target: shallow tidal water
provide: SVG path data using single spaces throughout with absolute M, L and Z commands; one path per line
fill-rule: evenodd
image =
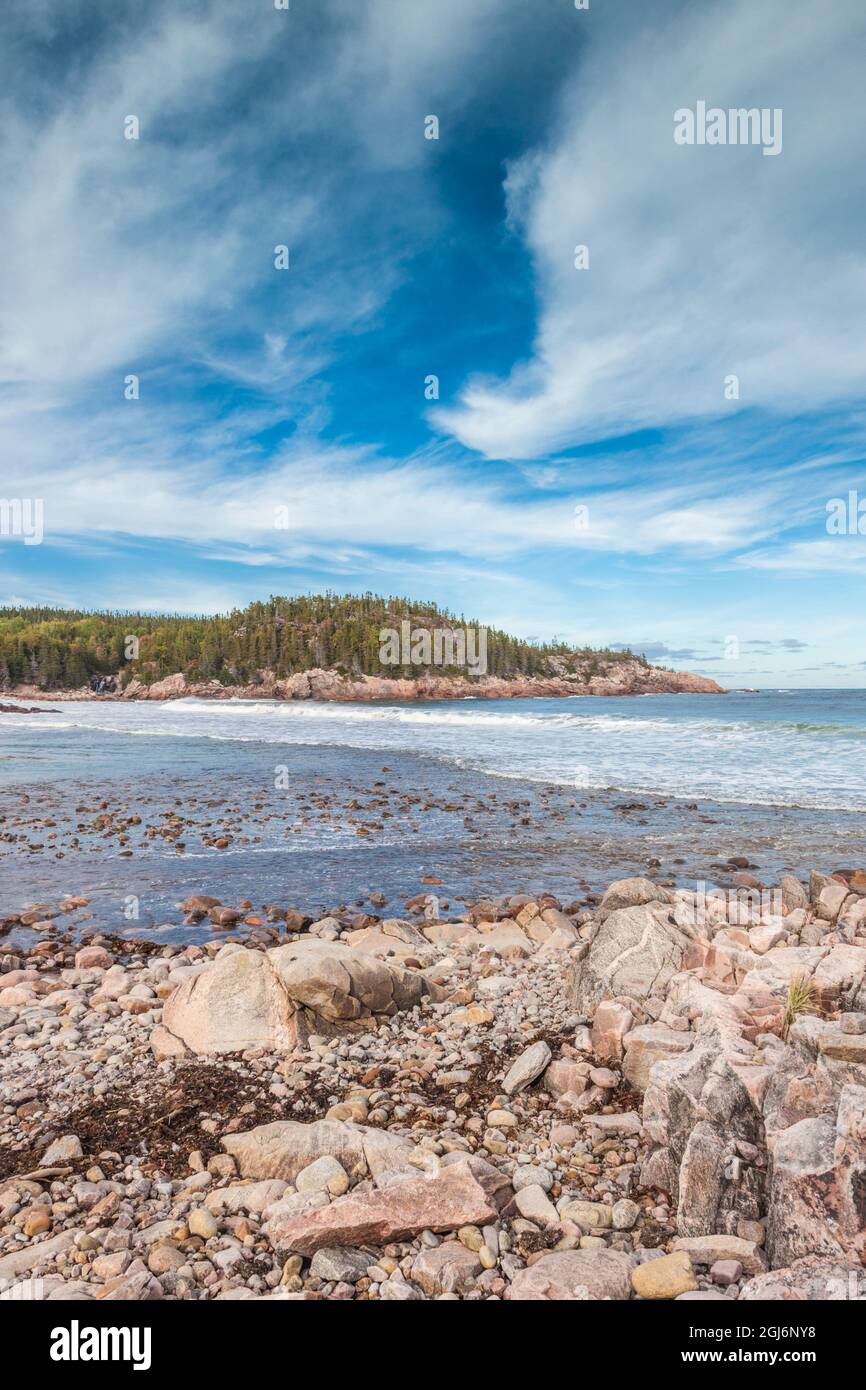
M 406 896 L 429 890 L 453 911 L 483 895 L 547 890 L 570 903 L 620 877 L 647 871 L 686 886 L 732 882 L 731 857 L 747 858 L 756 876 L 770 883 L 782 872 L 857 866 L 866 862 L 866 691 L 469 702 L 416 706 L 279 704 L 274 702 L 63 703 L 52 714 L 0 716 L 0 914 L 78 894 L 92 901 L 80 924 L 175 942 L 209 937 L 208 926 L 186 926 L 176 904 L 191 893 L 208 893 L 226 903 L 280 904 L 316 914 L 384 892 L 386 915 L 399 914 Z

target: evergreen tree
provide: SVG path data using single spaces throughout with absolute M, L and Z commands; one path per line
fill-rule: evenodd
M 224 615 L 201 617 L 23 607 L 0 609 L 0 687 L 32 682 L 44 690 L 85 687 L 94 676 L 114 676 L 124 687 L 133 677 L 147 684 L 180 671 L 192 681 L 217 679 L 225 683 L 248 683 L 268 669 L 279 679 L 315 666 L 357 674 L 398 675 L 400 668 L 384 668 L 379 658 L 381 628 L 400 630 L 401 621 L 428 628 L 477 627 L 431 603 L 365 593 L 359 596 L 328 592 L 317 595 L 269 598 Z M 630 651 L 571 650 L 563 643 L 527 643 L 496 629 L 487 629 L 488 673 L 499 676 L 597 673 L 619 662 L 636 660 Z M 402 673 L 411 677 L 442 668 L 409 665 Z M 127 637 L 138 637 L 138 656 L 126 659 Z

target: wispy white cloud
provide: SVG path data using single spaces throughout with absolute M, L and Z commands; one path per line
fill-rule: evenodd
M 43 80 L 37 104 L 32 99 L 32 74 L 14 60 L 27 41 L 51 34 L 58 45 L 69 39 L 52 7 L 26 7 L 2 21 L 6 38 L 0 179 L 4 192 L 4 253 L 0 261 L 0 384 L 29 391 L 49 383 L 63 391 L 106 371 L 130 371 L 181 349 L 243 379 L 260 380 L 288 355 L 295 378 L 319 369 L 334 335 L 374 314 L 398 281 L 404 249 L 386 219 L 374 217 L 380 189 L 370 175 L 417 162 L 428 93 L 453 107 L 471 90 L 466 76 L 482 50 L 499 0 L 477 0 L 468 17 L 460 0 L 443 0 L 434 8 L 324 0 L 313 16 L 220 0 L 184 7 L 167 0 L 153 0 L 121 25 L 106 23 L 104 38 L 85 64 L 60 67 L 55 84 Z M 298 261 L 291 294 L 276 299 L 269 314 L 256 299 L 274 281 L 273 247 L 287 243 Z M 419 185 L 393 212 L 406 225 L 434 213 Z M 347 243 L 347 219 L 366 219 L 386 254 Z M 295 162 L 285 160 L 304 135 L 330 142 L 335 159 L 313 162 L 299 150 Z M 262 352 L 219 351 L 221 336 L 255 335 Z M 140 139 L 124 139 L 124 121 L 131 114 L 140 121 Z M 93 12 L 111 20 L 114 8 L 94 0 Z M 313 284 L 303 271 L 316 264 Z
M 793 7 L 785 0 L 733 0 L 722 5 L 652 6 L 636 24 L 634 7 L 625 26 L 618 8 L 594 14 L 579 80 L 567 88 L 558 127 L 546 145 L 512 164 L 506 182 L 511 227 L 524 239 L 535 271 L 539 318 L 532 352 L 504 381 L 477 376 L 467 382 L 456 405 L 433 410 L 434 423 L 489 458 L 529 458 L 614 432 L 704 417 L 728 418 L 746 406 L 791 412 L 859 398 L 866 378 L 866 346 L 862 332 L 866 299 L 866 259 L 860 234 L 862 210 L 857 199 L 842 195 L 866 156 L 866 101 L 861 58 L 866 37 L 866 11 L 859 0 L 839 0 L 828 8 Z M 756 147 L 685 147 L 673 143 L 673 112 L 702 98 L 714 106 L 783 108 L 782 154 L 766 159 Z M 724 380 L 730 373 L 740 377 L 740 402 L 724 400 Z M 589 270 L 574 269 L 573 248 L 589 246 Z
M 820 572 L 856 575 L 862 577 L 866 571 L 866 537 L 848 536 L 826 536 L 820 539 L 798 541 L 789 545 L 751 551 L 737 557 L 736 564 L 749 569 L 797 572 L 803 574 Z
M 623 482 L 558 493 L 529 492 L 519 471 L 495 475 L 468 468 L 459 451 L 436 448 L 394 460 L 363 444 L 327 444 L 303 429 L 264 458 L 249 444 L 248 431 L 266 427 L 272 417 L 266 409 L 195 430 L 195 421 L 130 401 L 64 433 L 56 421 L 43 420 L 37 432 L 30 414 L 19 431 L 8 421 L 0 430 L 8 463 L 2 483 L 6 495 L 44 498 L 46 540 L 132 537 L 183 541 L 214 557 L 252 565 L 277 564 L 288 558 L 368 554 L 377 549 L 394 554 L 410 546 L 422 553 L 491 559 L 551 547 L 575 554 L 723 557 L 768 539 L 801 502 L 802 481 L 759 475 L 733 493 L 722 474 L 708 472 L 702 480 Z

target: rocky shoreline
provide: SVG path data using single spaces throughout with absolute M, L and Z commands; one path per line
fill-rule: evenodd
M 101 678 L 94 685 L 74 690 L 42 691 L 33 685 L 19 685 L 4 692 L 11 697 L 24 700 L 76 701 L 87 700 L 168 700 L 184 698 L 354 702 L 407 702 L 467 699 L 508 699 L 581 696 L 614 696 L 683 693 L 720 694 L 728 693 L 712 679 L 691 673 L 667 671 L 627 660 L 609 668 L 605 675 L 576 674 L 555 677 L 508 679 L 493 676 L 459 677 L 424 675 L 409 679 L 366 676 L 350 677 L 335 671 L 314 668 L 281 680 L 264 671 L 257 684 L 225 685 L 216 680 L 200 683 L 191 682 L 180 672 L 148 685 L 135 678 L 122 689 L 119 676 Z
M 704 895 L 642 879 L 615 881 L 594 908 L 524 895 L 487 899 L 448 919 L 430 893 L 408 900 L 399 919 L 347 912 L 315 921 L 274 906 L 263 917 L 200 895 L 182 907 L 214 929 L 204 946 L 163 945 L 99 935 L 72 940 L 85 898 L 38 905 L 27 915 L 41 939 L 0 954 L 0 1298 L 21 1297 L 20 1282 L 39 1278 L 38 1293 L 53 1300 L 248 1299 L 423 1300 L 842 1299 L 866 1293 L 866 872 L 848 870 L 764 887 L 744 874 L 736 891 Z

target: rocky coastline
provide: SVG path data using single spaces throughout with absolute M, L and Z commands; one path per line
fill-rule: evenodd
M 160 701 L 184 698 L 356 702 L 399 702 L 476 699 L 508 699 L 581 696 L 614 696 L 683 693 L 720 694 L 728 693 L 712 679 L 691 673 L 668 671 L 634 662 L 620 662 L 601 675 L 567 675 L 548 677 L 506 679 L 493 676 L 463 677 L 419 675 L 416 679 L 344 675 L 336 671 L 314 668 L 281 680 L 266 671 L 256 684 L 225 685 L 216 680 L 200 683 L 190 681 L 180 672 L 148 685 L 135 678 L 122 688 L 119 677 L 106 677 L 80 689 L 43 691 L 32 685 L 18 685 L 5 693 L 16 699 L 64 702 L 88 700 Z
M 0 951 L 0 1299 L 22 1296 L 18 1284 L 35 1278 L 50 1300 L 721 1300 L 862 1298 L 866 1292 L 866 871 L 851 869 L 764 885 L 742 872 L 735 890 L 704 894 L 642 878 L 617 881 L 591 906 L 522 894 L 482 900 L 448 918 L 431 892 L 407 900 L 400 918 L 347 909 L 314 921 L 292 908 L 226 904 L 202 894 L 183 901 L 186 918 L 213 928 L 204 946 L 164 945 L 75 930 L 88 911 L 85 897 L 38 905 L 15 918 L 36 940 Z

